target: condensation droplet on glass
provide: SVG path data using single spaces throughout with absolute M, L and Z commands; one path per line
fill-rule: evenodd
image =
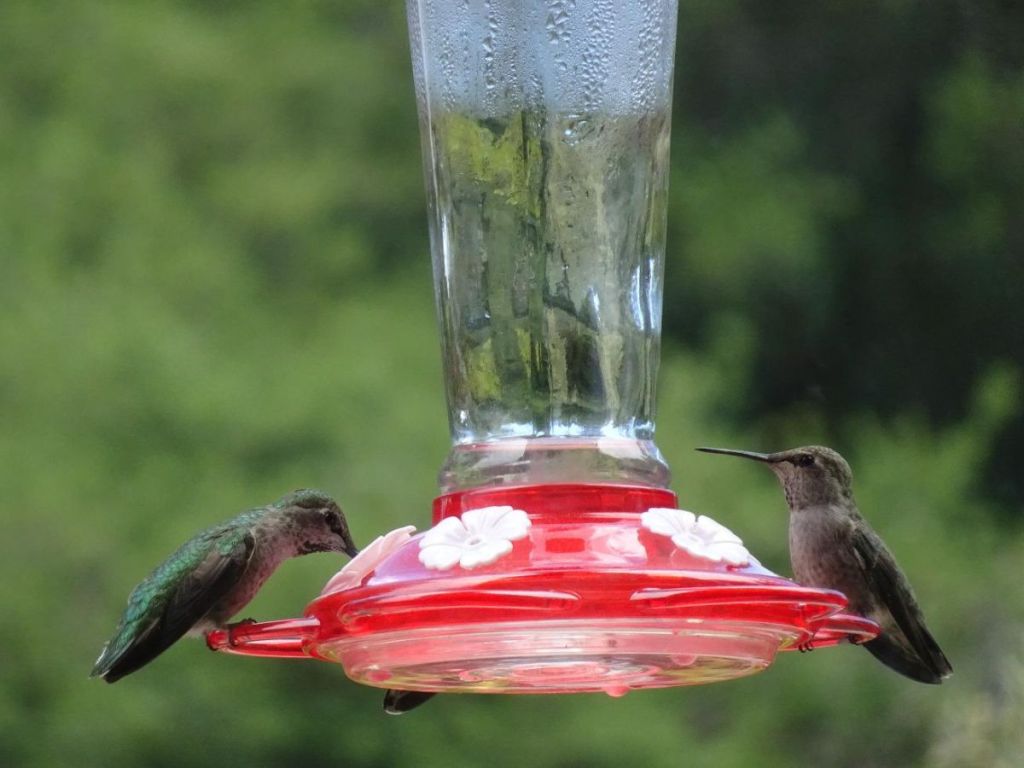
M 484 83 L 487 91 L 491 91 L 496 87 L 497 81 L 494 69 L 495 50 L 499 29 L 498 18 L 492 5 L 489 1 L 486 5 L 487 21 L 486 31 L 482 40 L 482 45 L 484 64 Z
M 570 146 L 575 146 L 588 135 L 590 128 L 590 121 L 585 117 L 579 114 L 571 113 L 565 117 L 566 122 L 562 132 L 563 142 Z
M 550 0 L 545 25 L 548 35 L 548 42 L 555 45 L 564 42 L 568 42 L 570 35 L 567 25 L 570 17 L 570 12 L 575 8 L 575 0 Z

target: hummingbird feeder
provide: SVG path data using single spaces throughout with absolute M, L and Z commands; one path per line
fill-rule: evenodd
M 433 502 L 433 528 L 417 534 L 411 525 L 380 536 L 342 569 L 297 619 L 244 624 L 208 635 L 211 648 L 246 655 L 314 658 L 339 663 L 356 682 L 385 688 L 440 692 L 551 693 L 601 691 L 617 696 L 634 689 L 710 683 L 750 674 L 770 666 L 777 652 L 870 640 L 880 631 L 870 620 L 843 613 L 847 599 L 839 592 L 800 586 L 764 569 L 727 527 L 679 508 L 654 436 L 653 410 L 659 350 L 676 0 L 406 0 L 430 213 L 430 233 L 452 447 L 440 474 L 440 494 Z

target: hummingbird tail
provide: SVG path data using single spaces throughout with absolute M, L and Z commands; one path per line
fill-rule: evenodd
M 157 619 L 142 627 L 136 622 L 122 623 L 113 637 L 104 647 L 91 672 L 90 677 L 101 677 L 108 683 L 113 683 L 147 665 L 166 650 L 180 638 L 184 631 L 179 631 L 180 627 L 167 627 L 163 621 Z
M 952 674 L 952 667 L 935 641 L 927 634 L 927 647 L 916 652 L 889 635 L 884 634 L 862 645 L 881 662 L 895 671 L 915 681 L 928 684 L 940 684 Z
M 402 714 L 411 710 L 419 706 L 434 696 L 434 692 L 411 691 L 388 689 L 385 694 L 383 705 L 384 710 L 387 714 L 396 715 Z
M 146 665 L 162 652 L 163 648 L 156 650 L 141 648 L 129 648 L 121 653 L 110 653 L 107 646 L 91 671 L 90 677 L 99 677 L 108 683 L 113 683 Z

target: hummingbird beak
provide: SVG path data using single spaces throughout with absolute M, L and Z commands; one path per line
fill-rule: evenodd
M 699 447 L 695 450 L 702 452 L 717 454 L 737 456 L 755 460 L 765 463 L 776 463 L 781 460 L 776 454 L 767 454 L 748 451 L 729 449 L 706 447 Z

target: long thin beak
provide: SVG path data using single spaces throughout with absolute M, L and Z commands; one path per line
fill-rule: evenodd
M 349 542 L 346 546 L 344 550 L 350 557 L 354 557 L 359 554 L 359 550 L 353 543 Z
M 774 463 L 778 461 L 775 454 L 767 454 L 748 451 L 730 449 L 706 447 L 699 447 L 695 450 L 703 452 L 717 454 L 737 456 L 755 460 L 766 463 Z

